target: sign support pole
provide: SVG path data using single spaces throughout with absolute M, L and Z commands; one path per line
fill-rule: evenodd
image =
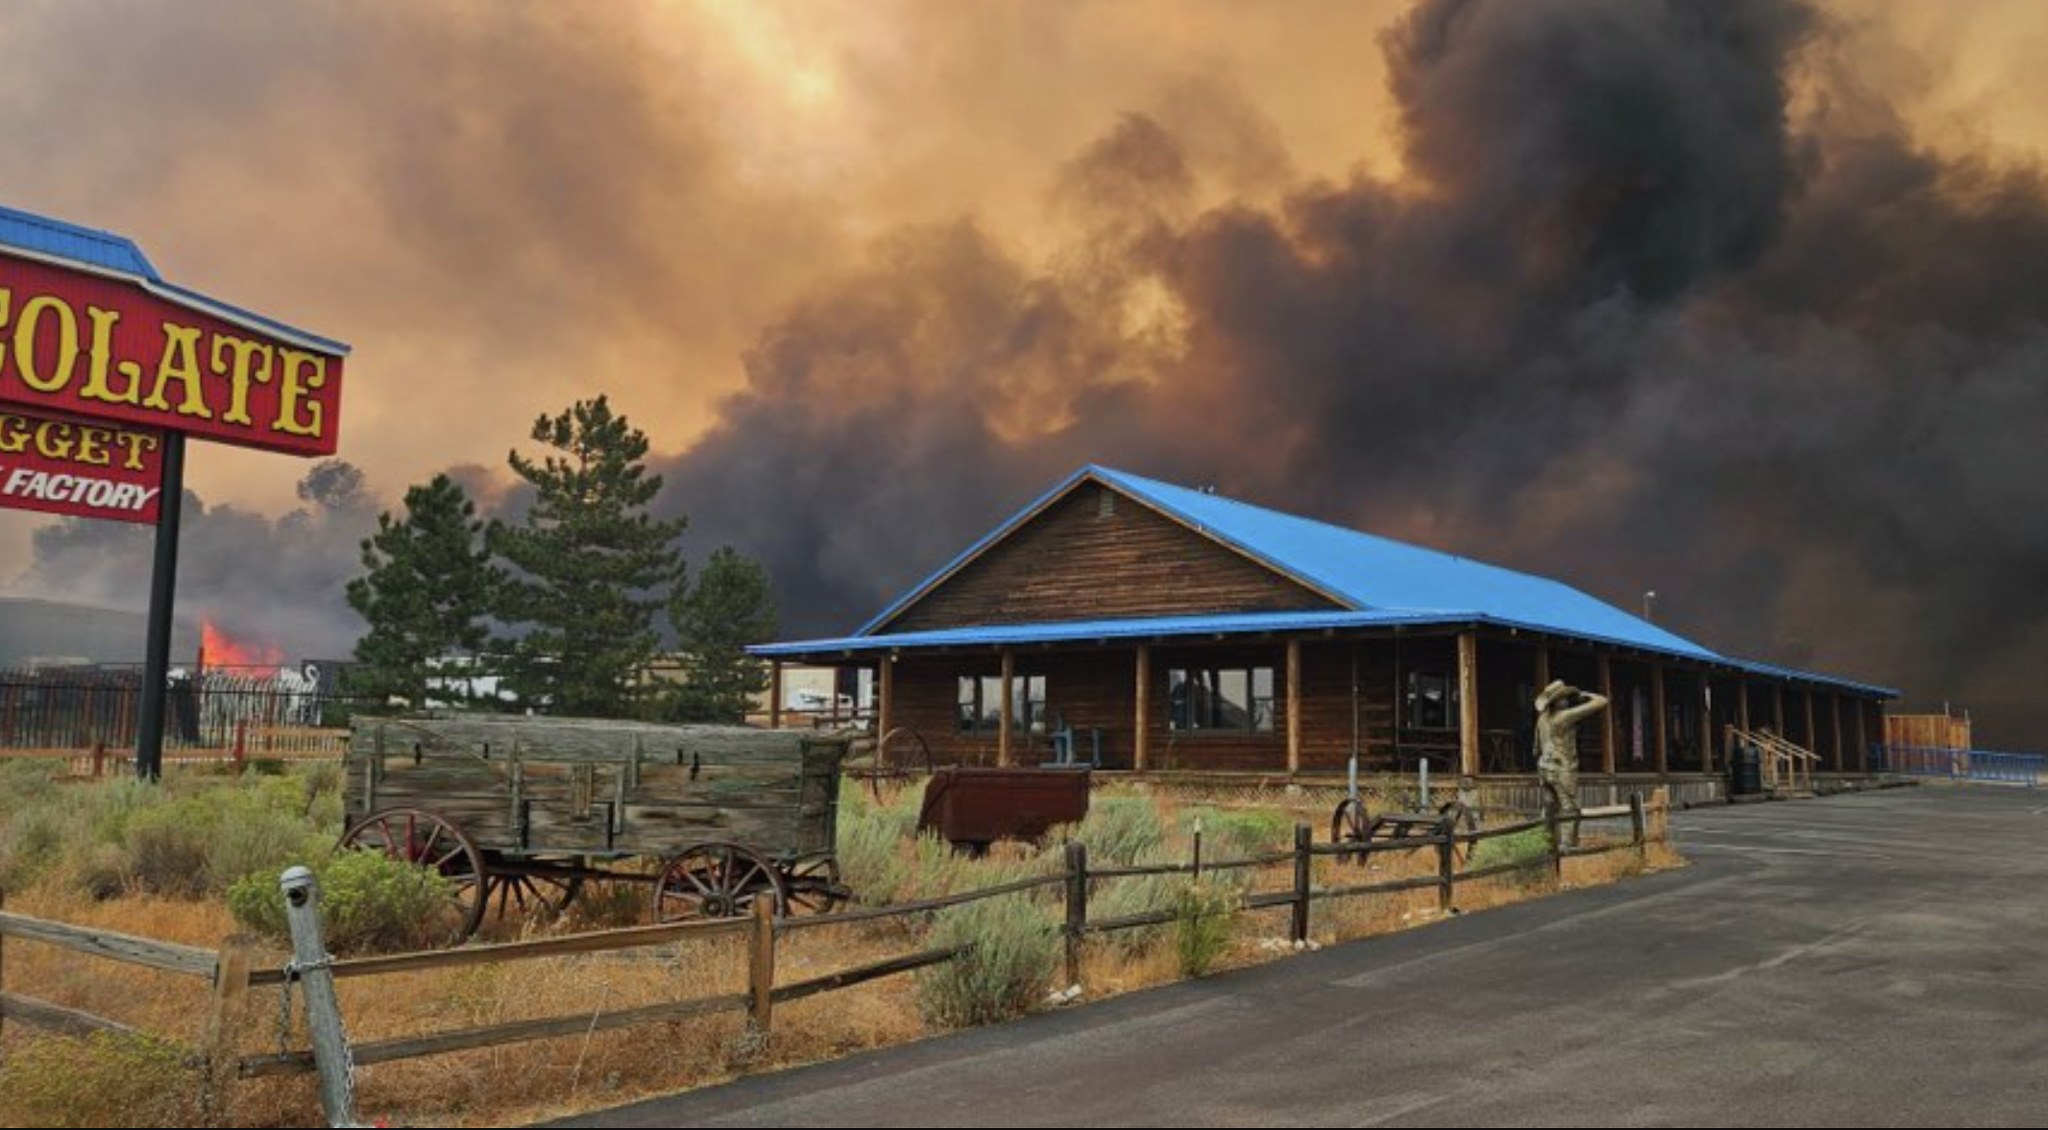
M 137 736 L 135 767 L 139 780 L 152 783 L 161 777 L 181 519 L 186 437 L 182 432 L 168 431 L 163 434 L 162 463 L 162 491 L 156 532 L 147 621 L 147 638 Z

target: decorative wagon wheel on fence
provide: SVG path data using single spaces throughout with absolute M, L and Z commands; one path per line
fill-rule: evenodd
M 1372 827 L 1368 806 L 1362 797 L 1347 797 L 1336 806 L 1331 819 L 1331 842 L 1337 844 L 1363 845 L 1370 839 Z M 1356 863 L 1363 864 L 1367 857 L 1361 853 L 1345 857 Z
M 935 765 L 929 744 L 918 731 L 908 727 L 896 727 L 881 736 L 876 742 L 867 765 L 848 769 L 849 776 L 866 781 L 871 795 L 877 803 L 883 802 L 884 782 L 904 783 L 919 777 L 929 777 L 934 771 Z
M 781 869 L 786 891 L 788 912 L 792 915 L 820 915 L 834 913 L 848 901 L 849 893 L 843 884 L 840 866 L 832 852 L 821 852 L 799 858 Z
M 448 882 L 450 890 L 445 910 L 424 934 L 446 944 L 456 944 L 472 935 L 480 925 L 486 909 L 492 882 L 485 858 L 474 842 L 450 821 L 429 811 L 410 808 L 394 808 L 371 814 L 343 833 L 340 843 L 341 848 L 382 852 L 387 857 L 432 871 Z
M 788 891 L 781 872 L 771 862 L 746 847 L 734 843 L 710 842 L 691 846 L 666 863 L 657 878 L 652 898 L 655 922 L 738 917 L 750 914 L 758 898 L 768 897 L 779 914 L 789 909 Z

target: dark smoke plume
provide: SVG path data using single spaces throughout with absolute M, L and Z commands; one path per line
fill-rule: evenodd
M 1297 186 L 1281 204 L 1189 208 L 1190 184 L 1211 172 L 1159 121 L 1132 115 L 1063 168 L 1053 197 L 1073 239 L 1042 260 L 1016 253 L 968 220 L 903 231 L 881 242 L 866 265 L 815 291 L 764 332 L 717 430 L 665 470 L 699 540 L 733 542 L 768 559 L 795 632 L 843 630 L 1078 462 L 1098 460 L 1572 579 L 1626 607 L 1655 587 L 1664 619 L 1722 649 L 2004 706 L 2002 736 L 2048 739 L 2048 706 L 2009 673 L 2039 669 L 2048 635 L 2048 317 L 2048 195 L 2036 171 L 1946 160 L 1920 148 L 1866 91 L 1826 88 L 1836 29 L 1793 0 L 1438 0 L 1419 7 L 1383 38 L 1410 176 Z M 1793 112 L 1797 83 L 1823 86 L 1813 111 Z

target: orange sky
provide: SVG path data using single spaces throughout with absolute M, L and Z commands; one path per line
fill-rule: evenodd
M 1303 176 L 1398 175 L 1376 35 L 1406 5 L 1395 0 L 1245 4 L 1191 0 L 1084 4 L 847 2 L 534 6 L 516 16 L 479 4 L 275 5 L 201 2 L 150 12 L 86 3 L 10 6 L 0 19 L 12 62 L 0 84 L 10 120 L 37 123 L 6 163 L 7 202 L 134 235 L 172 278 L 354 343 L 343 447 L 384 493 L 454 461 L 496 464 L 533 415 L 579 395 L 610 389 L 668 451 L 687 446 L 741 379 L 740 354 L 774 311 L 894 226 L 970 215 L 1027 249 L 1058 216 L 1045 197 L 1056 165 L 1128 111 L 1150 112 L 1242 160 L 1206 192 L 1253 197 Z M 1843 17 L 1871 24 L 1859 37 L 1872 82 L 1902 85 L 1932 139 L 2048 154 L 2048 73 L 2030 63 L 2048 48 L 2048 24 L 2033 0 L 1837 0 Z M 208 498 L 275 510 L 290 505 L 298 466 L 275 458 L 207 447 L 193 458 L 192 484 Z M 29 517 L 0 517 L 0 574 L 19 564 Z

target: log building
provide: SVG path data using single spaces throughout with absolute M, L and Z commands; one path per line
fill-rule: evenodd
M 1073 474 L 845 638 L 764 644 L 753 650 L 773 663 L 872 668 L 877 688 L 876 733 L 921 737 L 938 763 L 1030 765 L 1047 761 L 1054 734 L 1066 734 L 1079 755 L 1113 771 L 1315 776 L 1344 774 L 1355 753 L 1364 772 L 1412 772 L 1425 760 L 1438 773 L 1507 778 L 1534 774 L 1532 696 L 1554 677 L 1608 695 L 1614 709 L 1581 733 L 1582 770 L 1594 782 L 1649 778 L 1672 782 L 1686 798 L 1718 795 L 1730 730 L 1767 730 L 1817 754 L 1823 772 L 1859 773 L 1882 735 L 1889 689 L 1727 657 L 1561 583 L 1093 465 Z

